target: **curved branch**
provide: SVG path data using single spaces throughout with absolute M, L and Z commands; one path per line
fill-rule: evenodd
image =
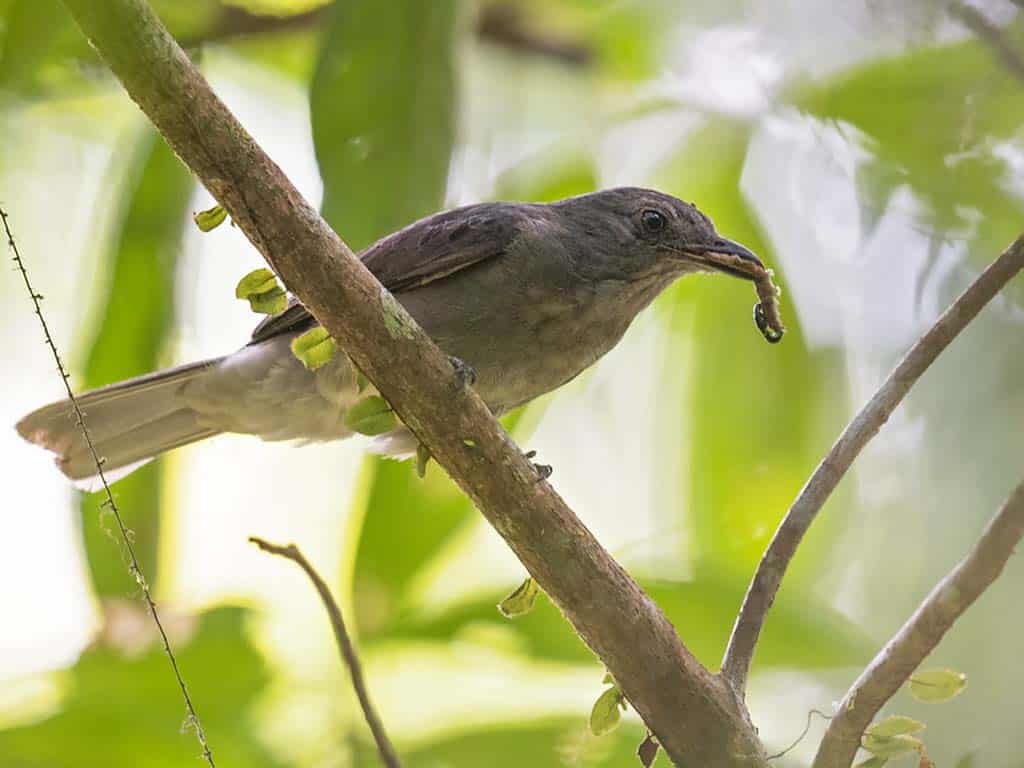
M 625 695 L 674 761 L 711 768 L 764 766 L 764 751 L 745 709 L 725 683 L 702 666 L 680 640 L 672 625 L 622 568 L 609 555 L 507 435 L 476 393 L 460 384 L 447 358 L 314 210 L 217 97 L 143 0 L 64 0 L 75 19 L 135 101 L 291 289 L 398 412 L 403 421 L 474 502 L 613 675 Z
M 953 340 L 1024 266 L 1024 235 L 1022 235 L 993 262 L 914 345 L 868 402 L 848 425 L 825 458 L 817 467 L 782 521 L 760 562 L 746 595 L 723 660 L 722 674 L 740 695 L 744 692 L 754 651 L 766 616 L 774 600 L 786 570 L 806 532 L 833 491 L 864 447 L 877 433 L 917 380 Z
M 1021 482 L 991 521 L 972 551 L 946 576 L 939 582 L 914 613 L 872 661 L 845 695 L 819 746 L 812 768 L 847 768 L 852 764 L 864 731 L 887 701 L 892 697 L 936 646 L 953 624 L 998 577 L 1024 534 L 1024 482 Z
M 363 675 L 362 666 L 346 628 L 341 612 L 328 587 L 315 569 L 306 559 L 294 544 L 276 545 L 257 537 L 253 536 L 248 539 L 263 551 L 289 559 L 299 565 L 309 578 L 317 591 L 326 610 L 334 633 L 340 654 L 347 667 L 365 719 L 376 743 L 381 760 L 387 768 L 401 768 L 401 763 L 393 746 L 370 700 L 368 690 Z

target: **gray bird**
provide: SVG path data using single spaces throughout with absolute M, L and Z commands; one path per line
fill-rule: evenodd
M 737 264 L 764 267 L 748 249 L 717 234 L 712 222 L 693 205 L 657 191 L 638 188 L 616 188 L 545 204 L 499 202 L 472 205 L 427 217 L 373 244 L 359 258 L 446 353 L 475 370 L 475 389 L 498 415 L 567 383 L 603 356 L 619 341 L 635 316 L 676 279 L 688 273 L 717 271 L 751 279 Z M 244 347 L 223 357 L 201 361 L 123 381 L 78 396 L 108 480 L 117 479 L 164 452 L 224 432 L 251 434 L 266 440 L 329 441 L 350 436 L 344 416 L 355 403 L 376 393 L 373 387 L 360 387 L 357 371 L 343 352 L 315 372 L 306 369 L 290 350 L 290 341 L 317 323 L 305 307 L 293 300 L 284 312 L 261 321 Z M 22 437 L 55 453 L 57 465 L 66 476 L 88 488 L 97 470 L 67 400 L 36 409 L 16 425 Z M 415 452 L 416 439 L 402 426 L 376 438 L 370 449 L 398 459 Z

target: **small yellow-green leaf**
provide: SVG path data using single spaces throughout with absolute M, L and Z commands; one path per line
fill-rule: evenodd
M 223 223 L 227 216 L 227 211 L 218 204 L 210 209 L 194 213 L 193 218 L 196 225 L 202 232 L 208 232 L 214 229 Z
M 336 353 L 337 349 L 335 342 L 320 325 L 293 339 L 290 346 L 293 354 L 310 370 L 316 370 L 331 360 Z M 348 415 L 346 413 L 346 426 L 349 426 L 347 421 Z
M 527 614 L 533 609 L 539 589 L 533 578 L 527 578 L 520 586 L 500 602 L 497 607 L 500 613 L 507 618 L 515 618 Z
M 257 294 L 251 294 L 248 298 L 252 311 L 257 313 L 271 315 L 279 314 L 285 310 L 287 306 L 287 296 L 283 289 L 276 285 L 274 288 L 266 292 Z
M 421 443 L 417 445 L 416 456 L 416 470 L 417 476 L 421 478 L 425 477 L 427 466 L 431 458 L 431 454 L 428 448 Z
M 606 671 L 602 681 L 605 684 L 614 684 L 614 679 L 611 674 L 611 673 Z
M 941 702 L 949 700 L 963 691 L 967 684 L 967 676 L 963 673 L 947 668 L 938 668 L 915 673 L 910 678 L 909 686 L 911 694 L 920 701 L 927 702 Z
M 386 400 L 378 395 L 372 395 L 361 400 L 348 409 L 344 418 L 344 424 L 349 429 L 364 435 L 373 436 L 392 431 L 398 424 L 397 417 Z
M 883 720 L 872 725 L 866 730 L 866 734 L 883 737 L 917 733 L 925 728 L 925 724 L 915 719 L 905 716 L 891 716 Z
M 873 756 L 857 764 L 854 768 L 882 768 L 888 761 L 887 757 Z
M 618 687 L 612 686 L 604 691 L 594 704 L 589 719 L 590 730 L 594 735 L 599 736 L 608 733 L 618 725 L 621 717 L 619 706 L 622 695 Z
M 865 733 L 862 739 L 862 746 L 874 755 L 886 758 L 922 750 L 924 745 L 918 738 L 909 735 L 881 736 Z
M 251 296 L 266 293 L 280 287 L 275 274 L 270 269 L 260 268 L 247 273 L 236 285 L 235 295 L 237 299 L 247 300 Z
M 357 371 L 356 378 L 357 393 L 362 394 L 369 385 L 369 379 L 361 371 Z

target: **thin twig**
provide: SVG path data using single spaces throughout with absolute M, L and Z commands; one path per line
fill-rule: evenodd
M 845 695 L 819 746 L 813 768 L 848 768 L 854 759 L 863 733 L 883 706 L 910 677 L 954 623 L 998 577 L 1024 534 L 1024 482 L 1020 483 L 990 522 L 972 551 L 938 583 L 913 614 L 872 661 Z
M 985 306 L 1024 266 L 1024 235 L 1022 235 L 987 268 L 914 345 L 877 391 L 848 425 L 825 458 L 817 467 L 782 521 L 759 564 L 734 627 L 722 665 L 722 675 L 740 696 L 744 693 L 752 659 L 761 629 L 789 564 L 806 532 L 833 491 L 867 443 L 873 438 L 921 375 Z
M 110 509 L 116 521 L 128 558 L 129 571 L 141 589 L 150 614 L 159 633 L 165 654 L 168 658 L 185 703 L 188 724 L 194 727 L 204 758 L 211 768 L 215 768 L 213 756 L 197 713 L 160 618 L 147 581 L 137 560 L 130 532 L 124 523 L 103 471 L 104 459 L 99 456 L 85 421 L 85 416 L 70 385 L 70 377 L 63 364 L 41 309 L 42 295 L 36 292 L 33 287 L 9 225 L 7 213 L 0 207 L 0 216 L 13 258 L 34 306 L 35 313 L 38 317 L 47 345 L 50 349 L 74 412 L 75 418 L 92 457 L 106 498 L 101 505 Z
M 364 678 L 361 664 L 345 625 L 341 612 L 328 587 L 315 569 L 306 559 L 294 544 L 276 545 L 257 537 L 253 536 L 248 539 L 262 550 L 292 560 L 304 570 L 318 592 L 328 614 L 342 658 L 349 670 L 351 679 L 366 721 L 371 731 L 382 761 L 389 768 L 401 768 L 401 763 L 380 719 L 372 705 Z
M 813 709 L 808 712 L 804 728 L 798 737 L 787 747 L 779 752 L 768 756 L 769 761 L 775 760 L 785 755 L 794 749 L 801 743 L 808 733 L 811 726 L 812 716 L 817 715 L 828 721 L 833 717 L 817 709 Z
M 1019 79 L 1024 80 L 1024 57 L 1007 40 L 1001 28 L 996 25 L 977 9 L 958 0 L 949 4 L 949 13 L 960 21 L 978 37 L 990 47 L 1008 71 Z

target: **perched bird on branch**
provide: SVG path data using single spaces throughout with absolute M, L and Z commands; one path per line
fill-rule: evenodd
M 433 215 L 375 243 L 359 256 L 368 268 L 447 354 L 497 415 L 568 383 L 617 344 L 636 315 L 676 279 L 689 273 L 717 271 L 752 280 L 767 280 L 765 267 L 748 249 L 719 235 L 710 220 L 693 205 L 655 190 L 620 187 L 547 204 L 483 203 Z M 247 345 L 230 354 L 130 379 L 81 394 L 78 399 L 108 480 L 117 479 L 164 452 L 224 432 L 252 434 L 266 440 L 328 441 L 348 437 L 354 432 L 349 415 L 358 403 L 377 395 L 342 351 L 316 370 L 310 370 L 292 353 L 291 342 L 317 324 L 303 305 L 293 300 L 285 310 L 260 322 Z M 98 470 L 67 400 L 36 409 L 16 424 L 22 437 L 55 453 L 57 466 L 69 478 L 88 488 Z M 407 457 L 416 451 L 416 438 L 400 424 L 376 437 L 370 449 L 388 456 Z

